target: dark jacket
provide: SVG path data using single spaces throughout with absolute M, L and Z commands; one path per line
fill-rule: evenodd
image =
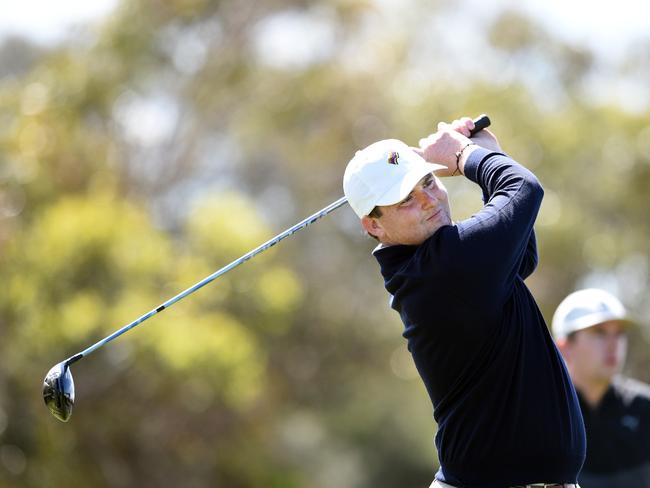
M 549 333 L 543 318 L 523 280 L 536 268 L 537 256 L 533 227 L 543 196 L 543 190 L 535 176 L 507 156 L 480 148 L 474 151 L 465 163 L 465 175 L 482 187 L 485 205 L 477 214 L 454 225 L 444 226 L 419 246 L 398 245 L 376 249 L 374 254 L 380 265 L 386 288 L 392 296 L 392 307 L 399 313 L 404 324 L 404 337 L 433 404 L 438 430 L 435 441 L 441 466 L 436 478 L 453 485 L 481 488 L 497 488 L 539 482 L 575 483 L 585 457 L 585 432 L 577 397 L 562 359 Z

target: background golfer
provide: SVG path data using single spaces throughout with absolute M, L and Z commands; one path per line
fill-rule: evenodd
M 553 319 L 553 331 L 558 345 L 565 359 L 577 392 L 584 418 L 587 440 L 587 457 L 579 478 L 583 486 L 590 488 L 650 488 L 650 386 L 620 375 L 627 353 L 627 330 L 631 323 L 624 305 L 612 294 L 600 289 L 584 289 L 573 293 L 566 297 L 555 312 Z

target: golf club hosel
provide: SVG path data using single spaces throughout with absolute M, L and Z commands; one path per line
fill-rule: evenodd
M 70 365 L 83 358 L 85 356 L 81 353 L 77 353 L 64 361 L 64 365 L 65 367 L 69 367 Z

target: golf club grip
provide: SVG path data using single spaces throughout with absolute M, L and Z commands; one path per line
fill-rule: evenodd
M 483 114 L 473 120 L 475 125 L 474 129 L 470 133 L 472 137 L 482 130 L 490 126 L 491 122 L 490 118 L 485 114 Z

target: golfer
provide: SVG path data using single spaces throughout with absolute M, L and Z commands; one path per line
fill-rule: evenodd
M 627 351 L 627 332 L 632 323 L 623 304 L 612 294 L 600 289 L 584 289 L 573 293 L 563 300 L 554 314 L 552 325 L 554 336 L 567 365 L 577 391 L 585 423 L 587 442 L 587 457 L 579 479 L 583 486 L 590 488 L 650 488 L 650 386 L 619 374 L 623 368 Z
M 409 350 L 432 402 L 438 429 L 435 440 L 440 466 L 431 487 L 505 488 L 510 487 L 576 487 L 577 477 L 585 457 L 585 432 L 578 401 L 566 368 L 524 279 L 532 273 L 538 263 L 533 227 L 544 193 L 535 176 L 503 153 L 494 135 L 485 129 L 469 140 L 473 120 L 464 117 L 450 124 L 440 123 L 437 132 L 420 141 L 420 148 L 414 150 L 398 140 L 383 140 L 357 152 L 344 171 L 344 193 L 366 232 L 380 241 L 373 253 L 379 264 L 392 307 L 401 315 Z M 481 187 L 485 204 L 481 211 L 466 220 L 453 223 L 447 192 L 438 176 L 464 175 Z

